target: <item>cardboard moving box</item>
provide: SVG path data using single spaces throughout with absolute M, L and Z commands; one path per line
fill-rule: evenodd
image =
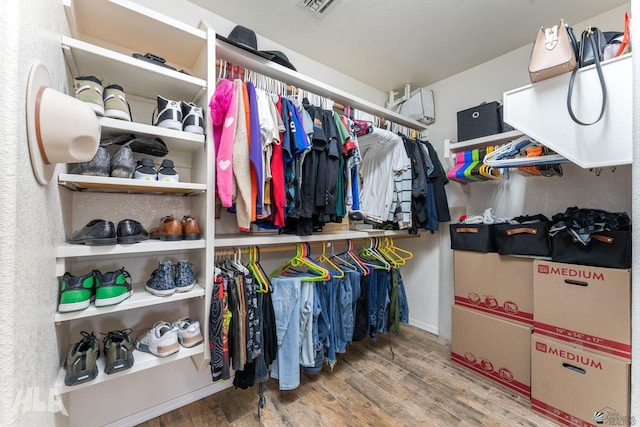
M 452 327 L 451 360 L 456 363 L 528 398 L 530 394 L 530 344 L 531 326 L 509 321 L 454 305 L 452 309 Z
M 531 353 L 531 401 L 533 410 L 556 422 L 571 426 L 616 425 L 636 425 L 640 420 L 631 416 L 639 417 L 640 414 L 630 414 L 630 363 L 625 361 L 605 356 L 550 338 L 534 333 L 532 337 Z
M 533 293 L 534 297 L 534 332 L 565 341 L 600 353 L 630 360 L 631 353 L 631 270 L 594 267 L 535 260 L 534 265 Z
M 517 321 L 527 324 L 533 324 L 533 258 L 526 258 L 500 255 L 496 253 L 484 253 L 465 251 L 454 251 L 454 282 L 455 304 L 498 316 L 508 320 Z

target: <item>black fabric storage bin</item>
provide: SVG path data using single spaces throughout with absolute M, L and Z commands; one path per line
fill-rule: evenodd
M 541 256 L 548 257 L 551 253 L 550 241 L 548 233 L 550 223 L 544 222 L 521 224 L 498 224 L 494 225 L 495 244 L 498 253 L 502 255 L 518 255 Z
M 472 251 L 479 252 L 496 252 L 494 237 L 494 225 L 482 224 L 450 224 L 451 249 Z
M 500 104 L 495 101 L 476 106 L 472 108 L 457 112 L 457 132 L 458 142 L 495 134 L 502 132 L 502 121 L 500 111 Z
M 617 268 L 631 268 L 631 230 L 624 230 L 622 231 L 603 231 L 597 232 L 591 235 L 591 240 L 586 246 L 575 240 L 569 233 L 562 231 L 553 236 L 551 240 L 551 253 L 552 261 L 600 267 Z

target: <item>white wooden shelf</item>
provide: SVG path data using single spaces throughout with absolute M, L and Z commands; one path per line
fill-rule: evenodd
M 132 286 L 133 290 L 132 296 L 120 303 L 115 305 L 103 307 L 96 307 L 92 304 L 86 309 L 79 311 L 63 313 L 56 312 L 54 316 L 54 322 L 59 323 L 79 319 L 125 311 L 143 307 L 154 306 L 167 303 L 201 297 L 205 296 L 205 291 L 198 283 L 191 291 L 185 292 L 177 292 L 172 295 L 163 297 L 154 295 L 146 291 L 144 283 L 137 283 Z
M 98 119 L 101 126 L 101 139 L 129 133 L 133 134 L 138 138 L 153 138 L 158 137 L 166 144 L 169 151 L 193 152 L 205 150 L 205 136 L 200 134 L 193 133 L 164 128 L 141 123 L 131 122 L 106 117 L 102 117 Z
M 524 136 L 524 134 L 517 130 L 510 131 L 482 137 L 460 142 L 454 142 L 446 138 L 444 148 L 445 157 L 447 157 L 449 153 L 454 153 L 462 151 L 494 145 L 500 145 Z
M 78 40 L 62 36 L 62 48 L 69 68 L 74 77 L 93 75 L 103 81 L 103 85 L 118 84 L 123 87 L 125 94 L 131 94 L 153 99 L 158 95 L 174 100 L 195 101 L 206 89 L 207 84 L 205 80 L 159 66 L 107 49 Z
M 567 73 L 504 93 L 504 120 L 515 128 L 574 163 L 583 168 L 594 168 L 630 164 L 632 160 L 632 128 L 633 116 L 632 83 L 633 77 L 632 54 L 628 54 L 601 63 L 607 91 L 607 105 L 603 118 L 595 124 L 588 126 L 579 125 L 573 122 L 568 113 L 567 104 L 567 90 L 571 73 Z M 590 122 L 596 119 L 600 110 L 601 90 L 595 64 L 578 70 L 575 80 L 573 98 L 573 106 L 576 116 L 584 121 Z
M 148 181 L 125 178 L 104 177 L 73 174 L 59 174 L 58 179 L 58 184 L 74 191 L 100 191 L 107 192 L 155 194 L 177 194 L 190 196 L 202 194 L 206 192 L 206 184 L 190 183 L 181 182 L 173 183 L 168 183 L 156 181 Z
M 290 234 L 270 235 L 265 236 L 237 233 L 238 234 L 223 234 L 215 236 L 215 248 L 222 248 L 252 246 L 263 246 L 312 242 L 344 240 L 350 239 L 352 240 L 386 236 L 397 237 L 417 237 L 417 235 L 410 235 L 407 230 L 367 230 L 357 231 L 349 230 L 350 231 L 316 233 L 308 236 L 299 236 Z
M 292 70 L 267 59 L 254 55 L 249 54 L 245 51 L 221 40 L 216 39 L 216 54 L 219 58 L 254 71 L 316 94 L 331 99 L 336 102 L 367 112 L 384 119 L 419 131 L 427 129 L 428 125 L 411 119 L 366 100 L 354 96 L 346 92 Z
M 151 239 L 139 243 L 123 245 L 119 244 L 108 246 L 92 246 L 63 243 L 56 248 L 56 258 L 82 257 L 105 256 L 110 257 L 120 255 L 132 255 L 158 253 L 175 252 L 199 249 L 204 249 L 206 241 L 204 239 L 196 240 L 166 241 Z
M 205 350 L 204 343 L 191 348 L 187 348 L 181 347 L 177 353 L 167 357 L 161 358 L 149 353 L 143 352 L 137 350 L 133 351 L 134 363 L 130 369 L 109 375 L 104 373 L 105 359 L 104 355 L 98 358 L 97 363 L 99 372 L 97 377 L 93 380 L 88 382 L 72 386 L 66 386 L 64 382 L 66 371 L 65 367 L 60 368 L 54 387 L 60 395 L 80 390 L 138 372 L 148 369 L 174 362 L 178 360 L 202 354 Z M 135 341 L 135 335 L 131 338 Z
M 133 2 L 125 0 L 64 0 L 64 6 L 72 37 L 95 44 L 99 43 L 108 48 L 130 56 L 133 51 L 143 54 L 150 52 L 166 59 L 167 63 L 178 69 L 184 68 L 188 71 L 203 61 L 202 54 L 207 48 L 207 36 L 206 32 Z

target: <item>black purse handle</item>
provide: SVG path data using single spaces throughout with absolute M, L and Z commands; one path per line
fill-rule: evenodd
M 600 59 L 596 47 L 593 35 L 593 33 L 589 33 L 587 39 L 590 41 L 594 55 L 595 64 L 602 91 L 602 99 L 601 110 L 598 118 L 594 121 L 590 123 L 585 123 L 579 120 L 574 114 L 571 103 L 574 82 L 578 67 L 574 68 L 571 74 L 568 91 L 567 100 L 567 107 L 570 116 L 575 123 L 586 126 L 593 125 L 603 118 L 606 107 L 606 97 L 607 99 L 606 87 L 600 63 Z

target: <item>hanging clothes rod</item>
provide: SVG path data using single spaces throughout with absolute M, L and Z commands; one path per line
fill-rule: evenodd
M 321 248 L 323 242 L 308 242 L 290 243 L 269 245 L 265 247 L 260 247 L 260 253 L 281 252 L 295 249 L 297 244 L 304 243 L 308 243 L 311 248 Z M 333 245 L 337 244 L 342 245 L 349 239 L 354 244 L 368 243 L 369 239 L 379 237 L 377 238 L 391 237 L 392 239 L 415 238 L 420 236 L 406 233 L 408 234 L 389 236 L 380 235 L 380 236 L 373 235 L 369 237 L 362 237 L 347 239 L 330 240 L 325 242 L 325 244 L 329 243 Z M 260 246 L 251 244 L 244 247 L 232 246 L 221 248 L 217 248 L 214 250 L 215 256 L 220 256 L 228 254 L 238 253 L 245 254 L 249 253 L 249 248 L 253 246 Z
M 218 59 L 214 62 L 219 70 L 222 68 L 226 70 L 228 66 L 227 73 L 233 76 L 237 74 L 238 78 L 244 79 L 246 77 L 245 72 L 247 70 L 258 76 L 263 76 L 263 75 L 254 71 L 226 61 Z M 377 116 L 370 114 L 379 123 L 380 127 L 399 127 L 407 130 L 405 133 L 411 138 L 416 139 L 420 136 L 420 131 L 400 125 Z M 296 95 L 302 90 L 272 77 L 264 76 L 266 78 L 281 83 L 289 94 Z M 346 114 L 350 109 L 349 107 L 342 104 L 331 101 L 334 110 L 338 110 Z

